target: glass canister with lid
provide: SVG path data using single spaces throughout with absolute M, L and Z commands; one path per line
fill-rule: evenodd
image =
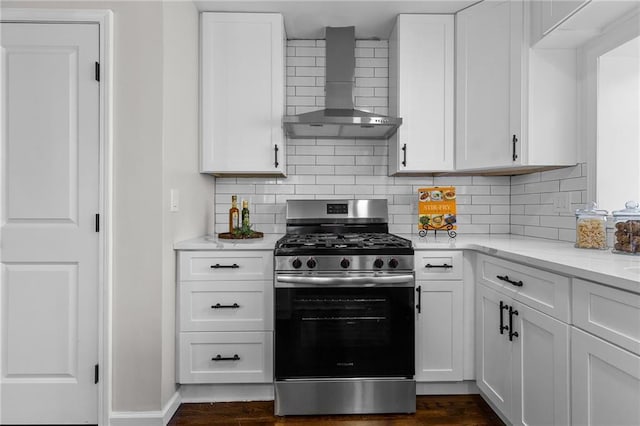
M 579 248 L 596 249 L 607 249 L 606 234 L 606 226 L 607 210 L 597 210 L 597 206 L 595 202 L 591 202 L 586 204 L 585 208 L 576 210 L 576 240 L 575 247 Z
M 640 255 L 640 210 L 638 201 L 628 201 L 625 205 L 625 209 L 612 212 L 615 228 L 613 253 Z

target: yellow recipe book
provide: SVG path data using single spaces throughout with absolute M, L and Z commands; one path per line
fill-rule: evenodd
M 447 230 L 456 229 L 456 191 L 454 186 L 447 187 L 426 187 L 418 189 L 419 198 L 418 207 L 418 230 Z

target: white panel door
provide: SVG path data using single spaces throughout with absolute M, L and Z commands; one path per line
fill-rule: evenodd
M 1 27 L 2 121 L 1 193 L 2 197 L 1 224 L 2 249 L 1 254 L 1 401 L 0 422 L 4 424 L 68 424 L 97 423 L 98 388 L 93 377 L 98 358 L 98 235 L 95 222 L 99 207 L 99 84 L 95 79 L 95 64 L 99 59 L 99 29 L 97 24 L 78 24 L 2 23 Z
M 572 424 L 588 426 L 608 425 L 623 426 L 636 426 L 640 424 L 640 357 L 572 326 L 571 331 L 571 402 Z
M 509 304 L 512 300 L 497 293 L 483 285 L 476 285 L 476 378 L 478 387 L 491 401 L 499 411 L 509 418 L 511 414 L 511 403 L 512 395 L 511 382 L 512 348 L 508 338 L 508 329 L 501 329 L 501 325 L 508 326 L 508 311 L 501 308 Z
M 518 303 L 514 303 L 511 311 L 513 327 L 518 336 L 513 336 L 513 394 L 512 421 L 514 425 L 569 425 L 569 326 L 545 314 Z

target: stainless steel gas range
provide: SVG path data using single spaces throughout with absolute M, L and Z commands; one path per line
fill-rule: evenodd
M 414 349 L 414 326 L 415 322 L 413 248 L 409 240 L 388 233 L 388 213 L 386 200 L 289 200 L 287 204 L 286 222 L 287 234 L 277 242 L 274 253 L 275 275 L 275 415 L 415 412 Z

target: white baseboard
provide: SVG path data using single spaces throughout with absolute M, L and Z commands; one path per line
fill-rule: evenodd
M 181 402 L 186 403 L 217 402 L 248 401 L 269 401 L 274 400 L 274 384 L 218 384 L 216 385 L 206 384 L 200 385 L 184 385 L 180 386 Z
M 178 390 L 174 394 L 165 405 L 162 410 L 156 411 L 140 411 L 130 412 L 126 411 L 118 412 L 111 412 L 109 423 L 112 426 L 166 426 L 181 404 L 181 396 Z
M 476 382 L 472 380 L 473 381 L 451 382 L 420 382 L 416 383 L 416 395 L 455 395 L 474 394 L 478 394 L 479 392 Z

